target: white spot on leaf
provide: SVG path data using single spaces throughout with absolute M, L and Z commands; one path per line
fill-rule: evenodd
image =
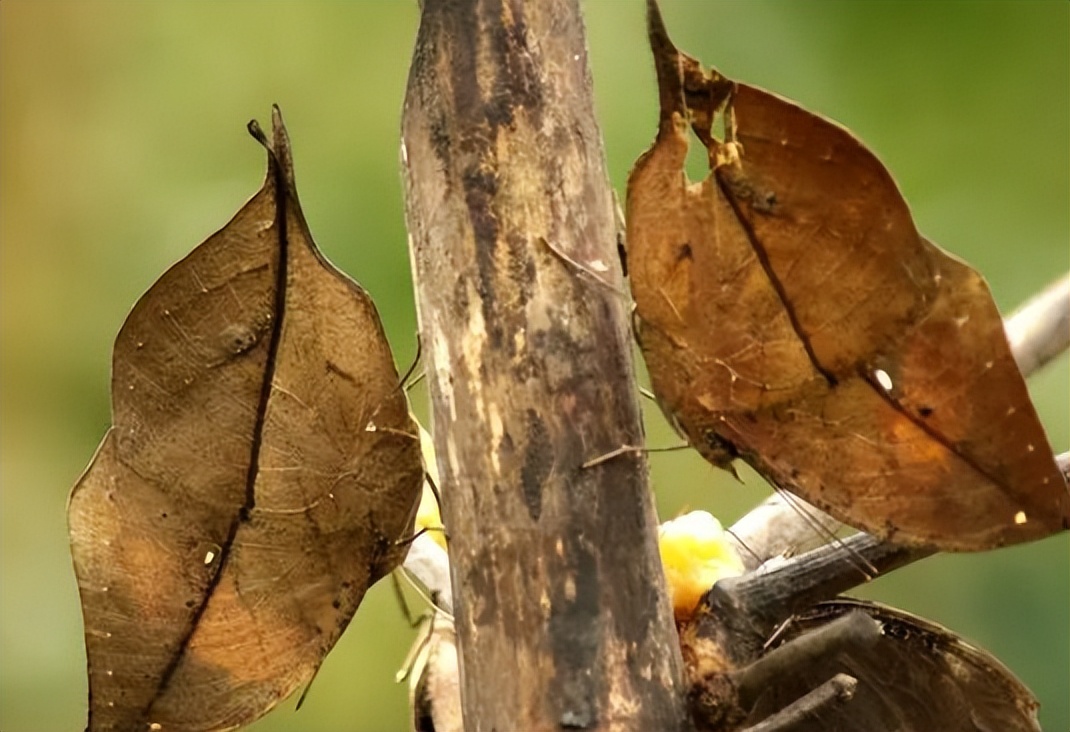
M 1026 513 L 1023 511 L 1018 511 L 1014 517 L 1014 524 L 1021 525 L 1026 523 L 1028 519 Z
M 892 391 L 894 384 L 889 374 L 882 369 L 876 369 L 874 372 L 874 377 L 881 388 L 887 391 Z

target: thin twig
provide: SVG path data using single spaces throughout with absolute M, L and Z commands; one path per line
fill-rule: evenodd
M 860 650 L 874 645 L 882 637 L 879 623 L 864 613 L 852 612 L 804 634 L 762 656 L 752 663 L 732 675 L 737 687 L 740 703 L 746 708 L 751 708 L 758 699 L 776 680 L 808 666 L 821 659 L 834 657 L 844 650 Z
M 756 724 L 743 730 L 743 732 L 790 732 L 801 728 L 804 723 L 826 713 L 832 706 L 848 702 L 853 697 L 858 681 L 852 677 L 842 672 L 797 700 L 787 707 Z
M 1070 347 L 1070 273 L 1050 285 L 1042 292 L 1029 300 L 1005 320 L 1005 328 L 1012 351 L 1022 373 L 1027 376 L 1035 372 L 1065 351 Z

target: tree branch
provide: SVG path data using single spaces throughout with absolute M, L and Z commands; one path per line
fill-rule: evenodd
M 830 679 L 825 683 L 808 693 L 789 706 L 741 732 L 792 732 L 793 730 L 806 729 L 805 723 L 820 718 L 836 705 L 847 703 L 852 699 L 858 684 L 857 680 L 846 674 L 841 673 Z
M 613 202 L 594 114 L 578 0 L 525 3 L 508 0 L 425 0 L 402 118 L 407 218 L 422 342 L 426 344 L 439 474 L 443 476 L 444 520 L 449 529 L 451 569 L 466 729 L 686 730 L 681 661 L 655 541 L 656 524 L 643 456 L 630 455 L 586 471 L 579 468 L 586 459 L 642 439 L 626 305 L 614 289 L 621 289 Z M 609 281 L 606 288 L 582 270 Z
M 1070 347 L 1070 273 L 1050 285 L 1044 290 L 1021 306 L 1005 320 L 1005 328 L 1012 352 L 1023 375 L 1027 377 L 1037 371 Z

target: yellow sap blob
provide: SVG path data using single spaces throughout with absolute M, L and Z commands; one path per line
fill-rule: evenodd
M 422 456 L 427 477 L 424 482 L 422 495 L 415 521 L 415 527 L 416 533 L 427 528 L 429 536 L 444 549 L 446 549 L 446 540 L 438 503 L 428 481 L 433 481 L 435 486 L 439 487 L 436 459 L 432 438 L 424 428 L 420 426 L 420 439 Z
M 733 545 L 717 519 L 706 511 L 695 511 L 663 523 L 659 528 L 659 549 L 677 623 L 689 620 L 702 596 L 720 579 L 743 574 L 744 567 Z

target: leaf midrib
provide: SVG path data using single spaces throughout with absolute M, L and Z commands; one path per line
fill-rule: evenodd
M 278 233 L 278 262 L 268 350 L 251 438 L 249 465 L 246 473 L 244 501 L 232 520 L 225 540 L 221 545 L 217 569 L 205 588 L 202 601 L 191 617 L 188 627 L 161 676 L 155 692 L 144 709 L 143 718 L 149 720 L 153 706 L 165 694 L 176 671 L 184 656 L 214 593 L 229 565 L 233 546 L 240 526 L 248 521 L 255 504 L 255 489 L 259 471 L 259 461 L 267 412 L 272 390 L 286 302 L 288 269 L 287 206 L 288 189 L 280 162 L 269 146 L 269 168 L 274 189 L 275 209 L 275 226 Z

